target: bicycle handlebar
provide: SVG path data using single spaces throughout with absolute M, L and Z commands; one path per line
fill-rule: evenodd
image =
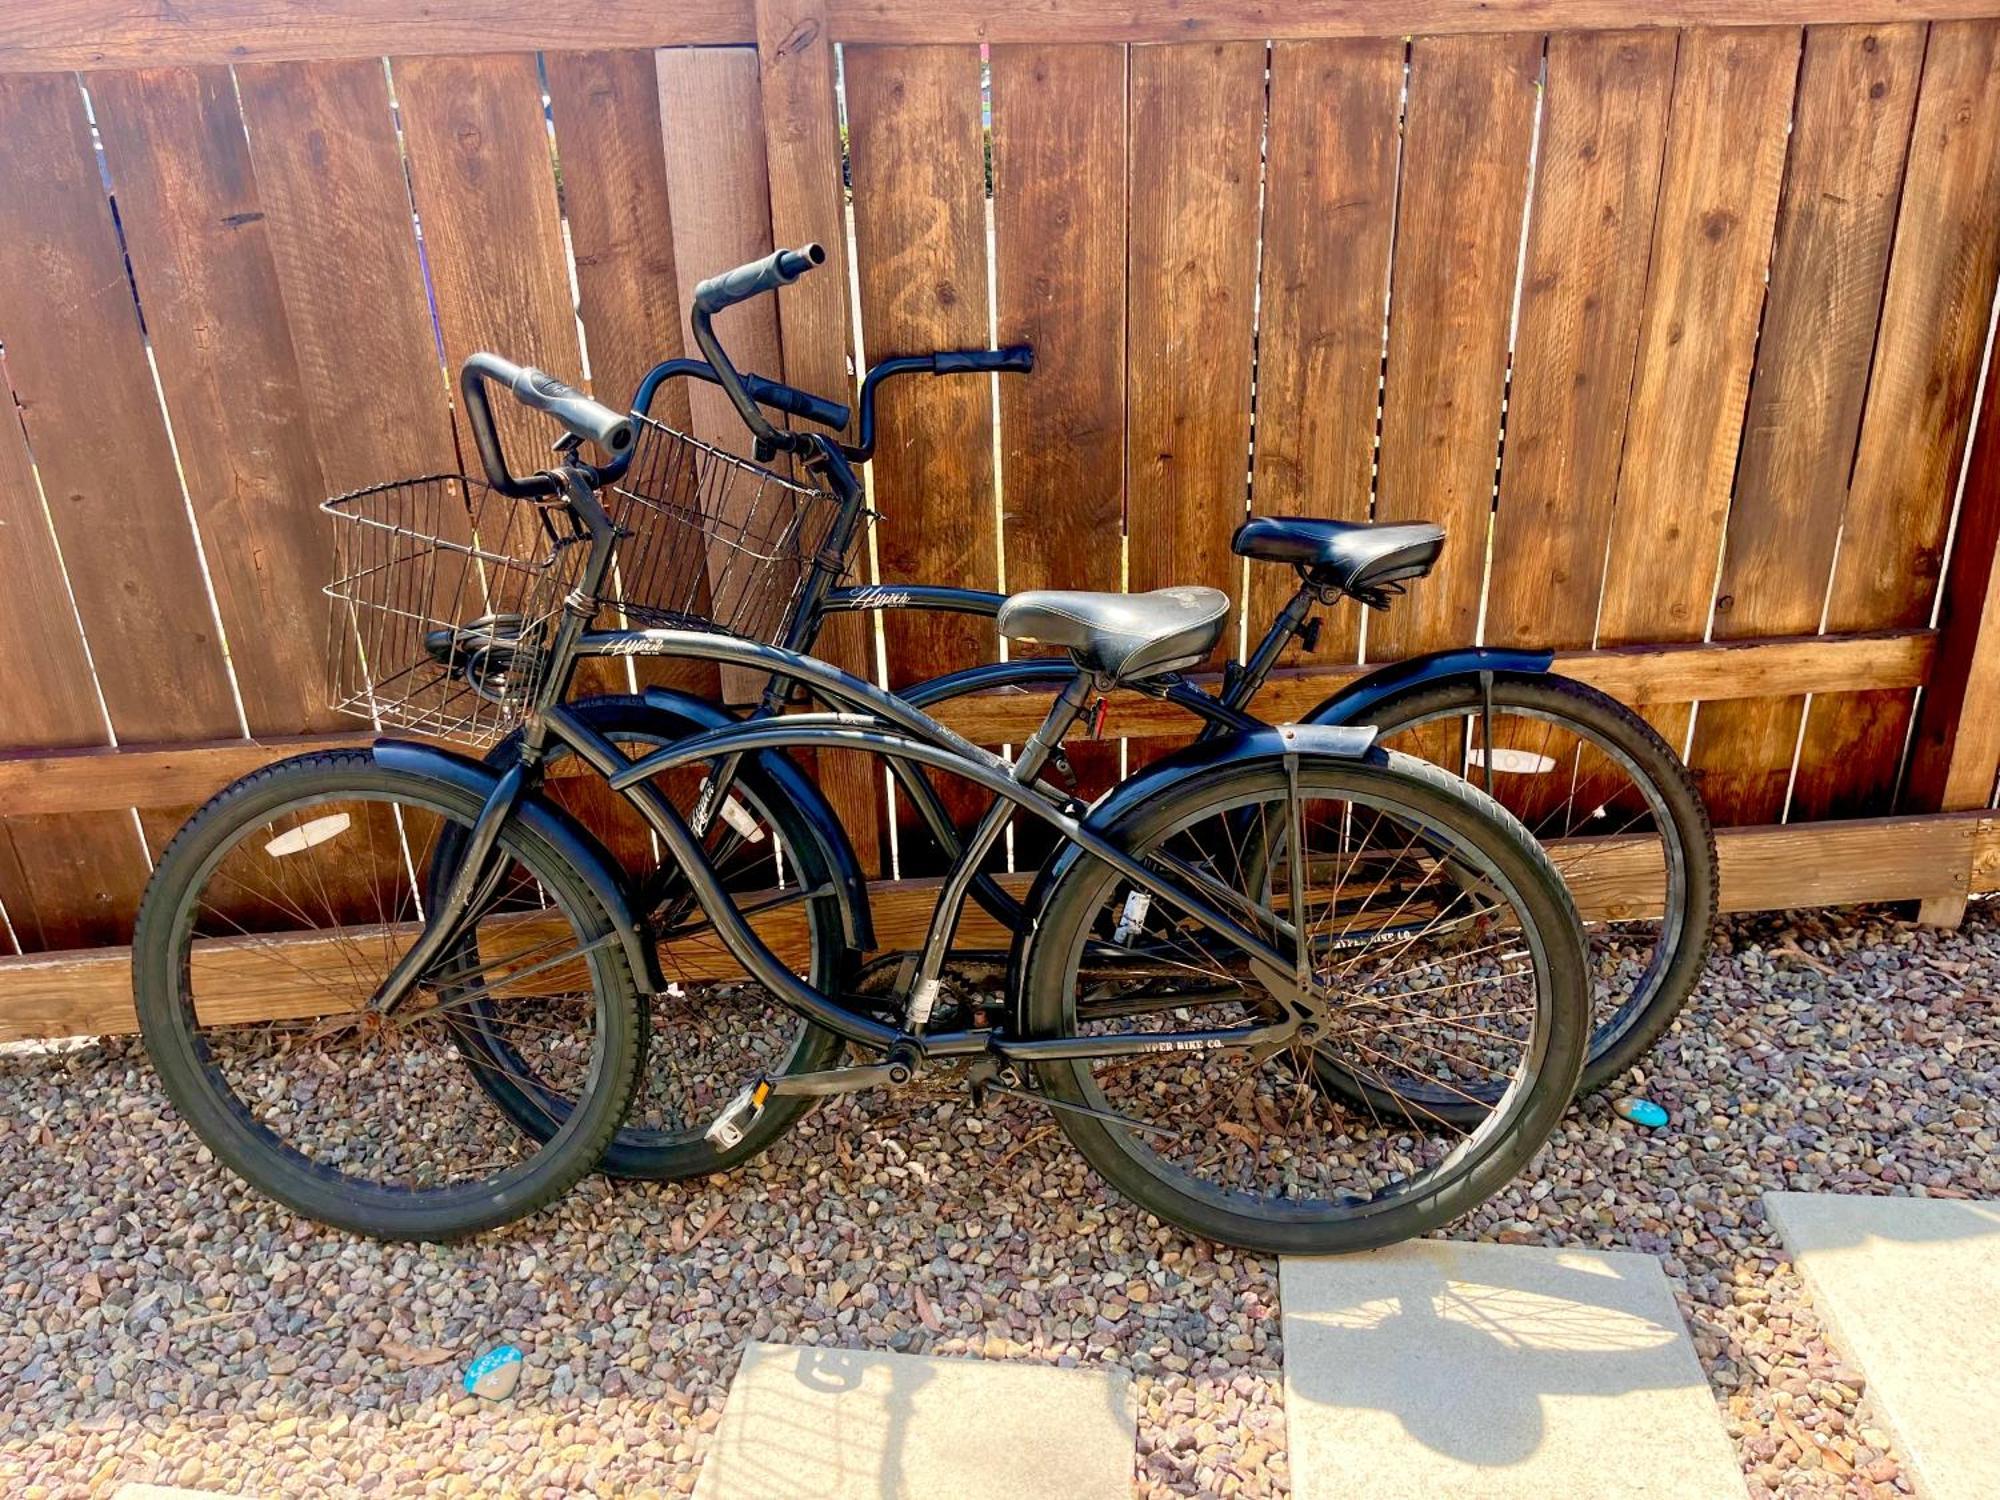
M 727 307 L 793 282 L 806 271 L 825 262 L 827 254 L 821 245 L 812 243 L 795 250 L 780 249 L 765 257 L 701 281 L 694 291 L 693 306 L 698 311 L 713 314 Z
M 518 478 L 509 472 L 493 421 L 485 383 L 490 380 L 505 386 L 520 404 L 552 416 L 578 438 L 590 441 L 616 460 L 633 446 L 634 430 L 631 419 L 611 410 L 544 372 L 487 352 L 471 354 L 460 369 L 460 389 L 482 464 L 494 489 L 516 498 L 534 498 L 555 493 L 556 485 L 544 476 Z

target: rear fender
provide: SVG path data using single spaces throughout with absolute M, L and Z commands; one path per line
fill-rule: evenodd
M 613 860 L 593 836 L 566 813 L 538 795 L 523 795 L 514 815 L 549 844 L 579 872 L 612 921 L 636 980 L 648 994 L 660 993 L 665 987 L 652 941 L 641 920 L 635 916 L 625 883 Z M 490 797 L 502 774 L 483 763 L 442 748 L 383 738 L 372 746 L 377 762 L 393 770 L 445 782 L 483 800 Z
M 1539 675 L 1549 671 L 1555 658 L 1552 651 L 1475 647 L 1438 651 L 1385 665 L 1352 682 L 1323 701 L 1304 716 L 1303 722 L 1316 725 L 1364 725 L 1376 705 L 1399 693 L 1422 684 L 1477 675 L 1485 672 Z

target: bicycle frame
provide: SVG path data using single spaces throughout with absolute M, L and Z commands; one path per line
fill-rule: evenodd
M 569 746 L 633 804 L 685 875 L 691 892 L 730 954 L 792 1010 L 906 1068 L 926 1058 L 996 1055 L 1006 1063 L 1274 1045 L 1315 1034 L 1323 998 L 1314 993 L 1303 933 L 1266 908 L 1267 931 L 1254 931 L 1229 913 L 1242 898 L 1197 868 L 1172 860 L 1167 874 L 1139 861 L 1087 823 L 1080 806 L 1039 780 L 1040 771 L 1093 692 L 1107 685 L 1078 669 L 1012 765 L 870 683 L 793 650 L 711 633 L 679 630 L 587 630 L 617 537 L 584 472 L 553 471 L 591 536 L 591 553 L 555 634 L 537 700 L 524 725 L 519 765 L 499 777 L 468 837 L 465 857 L 427 918 L 425 931 L 374 995 L 373 1008 L 390 1011 L 407 995 L 425 966 L 455 938 L 492 872 L 485 868 L 501 827 L 539 779 L 539 767 L 552 740 Z M 676 767 L 734 761 L 760 749 L 858 749 L 905 765 L 947 771 L 985 788 L 995 800 L 947 874 L 905 1001 L 905 1024 L 895 1027 L 857 1013 L 798 978 L 757 933 L 715 876 L 697 832 L 653 782 Z M 1264 1025 L 1084 1039 L 1028 1039 L 985 1028 L 927 1035 L 925 1027 L 979 863 L 1016 812 L 1025 810 L 1053 827 L 1063 839 L 1243 952 L 1256 976 L 1287 1006 L 1288 1018 Z M 632 761 L 562 703 L 578 662 L 590 657 L 679 656 L 763 672 L 776 684 L 798 685 L 832 707 L 832 712 L 761 716 L 724 725 Z M 1300 753 L 1359 754 L 1367 737 L 1334 730 L 1307 736 L 1288 730 L 1283 755 L 1294 771 Z

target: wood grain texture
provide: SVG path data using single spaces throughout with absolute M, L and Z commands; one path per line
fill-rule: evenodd
M 1721 830 L 1717 837 L 1722 910 L 1739 911 L 1959 896 L 2000 886 L 2000 821 L 1979 812 L 1877 819 L 1820 827 L 1780 826 Z M 135 1030 L 128 950 L 103 948 L 0 959 L 0 1042 L 78 1035 L 124 1034 Z M 210 1023 L 318 1013 L 299 977 L 329 967 L 338 981 L 351 979 L 352 971 L 328 938 L 302 935 L 279 946 L 272 941 L 216 940 L 196 947 L 194 958 Z M 1658 874 L 1647 869 L 1643 841 L 1632 841 L 1629 861 L 1594 849 L 1576 895 L 1582 916 L 1641 915 L 1659 907 Z M 916 946 L 926 928 L 939 886 L 934 880 L 878 884 L 872 889 L 877 937 L 885 949 Z M 662 969 L 684 980 L 729 979 L 742 971 L 710 942 L 663 948 Z M 803 963 L 807 937 L 795 907 L 752 920 L 779 958 Z M 1005 948 L 1013 935 L 970 906 L 959 929 L 965 947 Z M 1028 882 L 1019 875 L 1002 879 L 1018 895 Z M 534 932 L 524 924 L 523 946 L 534 942 Z
M 625 409 L 640 380 L 655 363 L 684 354 L 683 296 L 675 253 L 670 189 L 662 140 L 659 85 L 653 54 L 647 51 L 550 52 L 545 60 L 558 155 L 562 168 L 562 204 L 570 233 L 593 395 L 618 409 Z M 654 416 L 684 431 L 690 421 L 686 381 L 663 385 L 655 399 Z
M 757 58 L 754 50 L 674 48 L 656 53 L 660 124 L 676 272 L 691 284 L 769 252 L 773 247 Z M 762 296 L 723 311 L 713 318 L 714 330 L 739 368 L 777 378 L 781 372 L 776 299 Z M 747 456 L 750 437 L 722 392 L 712 385 L 680 382 L 686 390 L 694 435 Z M 693 349 L 687 298 L 676 295 L 681 346 Z
M 2000 273 L 2000 24 L 1981 22 L 1931 27 L 1894 246 L 1841 541 L 1825 612 L 1829 630 L 1881 628 L 1930 617 L 1982 359 L 1996 275 Z M 1856 816 L 1878 811 L 1894 793 L 1909 725 L 1910 694 L 1870 694 L 1857 699 L 1812 705 L 1793 792 L 1795 817 Z
M 655 363 L 684 354 L 682 295 L 674 252 L 672 219 L 659 110 L 659 86 L 652 52 L 645 51 L 549 52 L 545 61 L 561 176 L 558 184 L 570 237 L 592 394 L 617 410 L 627 409 L 641 379 Z M 720 674 L 710 662 L 635 659 L 626 664 L 636 684 L 673 686 L 711 698 L 720 696 Z M 672 381 L 656 391 L 650 415 L 683 433 L 691 429 L 687 381 Z
M 1649 5 L 1638 0 L 1320 0 L 1224 0 L 1193 6 L 1182 0 L 1130 0 L 1118 5 L 1086 0 L 1044 0 L 1041 4 L 997 8 L 984 0 L 833 0 L 832 17 L 837 39 L 858 42 L 1150 42 L 1446 34 L 1544 30 L 1867 22 L 1992 15 L 1993 0 L 1673 0 Z
M 1370 618 L 1367 655 L 1377 661 L 1475 641 L 1494 490 L 1510 317 L 1518 260 L 1543 39 L 1533 34 L 1487 38 L 1419 38 L 1413 45 L 1391 294 L 1389 340 L 1376 503 L 1378 520 L 1429 520 L 1445 527 L 1449 539 L 1438 567 L 1389 612 Z
M 996 321 L 1001 346 L 1028 341 L 1037 351 L 1034 373 L 1000 380 L 1001 465 L 1007 586 L 1014 590 L 1059 587 L 1116 590 L 1121 582 L 1117 540 L 1123 528 L 1125 483 L 1126 53 L 1120 46 L 998 48 L 992 52 Z
M 764 151 L 757 57 L 750 48 L 702 49 L 679 48 L 656 53 L 658 106 L 673 255 L 678 275 L 689 283 L 689 296 L 676 295 L 681 347 L 695 348 L 688 316 L 691 287 L 702 279 L 771 252 L 768 168 Z M 776 299 L 761 296 L 722 311 L 712 320 L 715 332 L 739 369 L 777 378 L 781 372 Z M 674 382 L 688 404 L 688 433 L 747 458 L 752 438 L 722 390 L 705 382 Z M 732 701 L 753 700 L 763 687 L 762 679 L 730 668 L 718 674 L 722 693 Z
M 1272 49 L 1251 510 L 1258 515 L 1305 515 L 1347 520 L 1367 520 L 1373 489 L 1405 51 L 1399 40 L 1277 42 Z M 1254 643 L 1299 585 L 1290 568 L 1251 564 L 1249 636 Z M 1359 654 L 1359 610 L 1327 610 L 1316 650 L 1292 649 L 1299 660 L 1352 661 Z
M 1814 27 L 1807 32 L 1790 154 L 1714 615 L 1713 636 L 1722 639 L 1802 633 L 1818 627 L 1840 528 L 1902 183 L 1925 40 L 1924 27 Z M 1704 706 L 1697 723 L 1692 761 L 1713 817 L 1721 823 L 1774 823 L 1784 810 L 1803 699 Z
M 1635 364 L 1675 63 L 1676 39 L 1665 32 L 1557 34 L 1549 39 L 1542 134 L 1529 225 L 1497 506 L 1484 639 L 1498 645 L 1577 647 L 1591 643 Z
M 1187 583 L 1221 588 L 1240 604 L 1240 569 L 1228 541 L 1245 514 L 1258 218 L 1258 141 L 1262 129 L 1264 49 L 1255 43 L 1139 48 L 1130 55 L 1127 398 L 1129 579 L 1134 592 Z M 1233 624 L 1217 654 L 1234 654 Z
M 293 735 L 331 728 L 339 721 L 327 707 L 319 610 L 307 607 L 332 574 L 331 526 L 316 507 L 327 491 L 307 429 L 304 394 L 234 87 L 227 68 L 109 73 L 93 80 L 92 99 L 187 489 L 198 525 L 249 728 L 255 734 Z
M 331 0 L 273 5 L 269 0 L 209 0 L 193 8 L 110 0 L 29 0 L 0 13 L 0 71 L 31 71 L 483 50 L 743 44 L 754 38 L 752 7 L 744 0 L 704 0 L 665 6 L 646 0 L 505 0 L 477 7 L 414 9 L 400 0 Z M 1045 0 L 1037 5 L 996 8 L 982 0 L 835 0 L 829 10 L 836 40 L 879 43 L 1059 43 L 1380 36 L 1440 32 L 1869 21 L 1993 15 L 1996 0 L 1678 0 L 1663 5 L 1620 0 L 1307 0 L 1233 0 L 1191 8 L 1181 0 L 1141 0 L 1107 5 L 1095 0 Z
M 1988 391 L 1972 442 L 1951 567 L 1938 624 L 1939 645 L 1936 666 L 1927 679 L 1912 740 L 1902 806 L 1915 811 L 1956 811 L 1991 806 L 2000 769 L 2000 566 L 2000 401 L 1993 398 L 1990 370 Z
M 1597 637 L 1603 644 L 1700 639 L 1705 632 L 1735 464 L 1772 240 L 1800 42 L 1796 29 L 1689 32 L 1682 37 L 1641 340 Z
M 447 369 L 453 376 L 471 353 L 488 349 L 574 384 L 583 379 L 539 79 L 532 54 L 399 58 L 393 66 L 416 210 L 421 224 Z M 563 429 L 550 418 L 498 397 L 493 402 L 495 421 L 512 472 L 533 471 Z
M 156 742 L 236 733 L 239 723 L 121 250 L 75 79 L 67 77 L 18 76 L 0 80 L 0 256 L 15 271 L 0 279 L 0 329 L 5 329 L 7 368 L 114 731 L 120 739 Z
M 816 242 L 826 248 L 826 264 L 785 291 L 778 299 L 784 379 L 795 386 L 849 402 L 856 388 L 842 160 L 833 42 L 823 0 L 756 0 L 755 16 L 774 243 L 790 248 Z M 819 757 L 819 779 L 855 842 L 856 852 L 870 872 L 882 869 L 884 813 L 881 766 L 863 755 L 832 754 Z M 840 614 L 826 621 L 815 649 L 823 657 L 858 676 L 875 677 L 873 641 L 868 621 L 859 614 Z M 857 542 L 853 568 L 864 569 Z
M 1555 668 L 1632 704 L 1913 687 L 1927 679 L 1935 656 L 1935 637 L 1926 630 L 1849 636 L 1806 636 L 1727 643 L 1615 648 L 1558 653 Z M 228 782 L 287 756 L 311 750 L 363 747 L 374 737 L 360 729 L 352 733 L 254 741 L 240 739 L 165 747 L 104 748 L 0 754 L 0 806 L 54 819 L 127 806 L 136 799 L 146 805 L 177 806 L 201 802 Z M 941 713 L 943 722 L 985 743 L 1018 742 L 1043 719 L 1048 695 L 1040 691 L 987 693 L 956 701 Z M 1299 719 L 1367 669 L 1349 664 L 1279 669 L 1253 707 L 1271 723 Z M 1142 738 L 1187 737 L 1197 722 L 1178 707 L 1136 694 L 1119 694 L 1111 701 L 1107 733 Z M 1205 676 L 1197 681 L 1212 692 L 1216 680 Z
M 384 68 L 376 61 L 245 66 L 236 69 L 257 183 L 302 378 L 307 416 L 326 485 L 341 490 L 396 478 L 457 468 L 457 453 L 410 213 L 408 192 Z
M 862 326 L 870 364 L 898 354 L 987 347 L 987 262 L 979 55 L 976 47 L 856 48 L 844 54 Z M 878 405 L 878 445 L 872 466 L 877 548 L 883 582 L 941 582 L 988 590 L 999 588 L 994 502 L 992 391 L 990 377 L 904 379 L 884 386 Z M 997 658 L 997 640 L 990 619 L 898 610 L 883 618 L 891 688 Z
M 0 71 L 131 67 L 379 57 L 386 54 L 449 53 L 575 47 L 697 45 L 747 41 L 751 34 L 748 0 L 682 0 L 665 7 L 648 0 L 495 0 L 475 6 L 412 7 L 404 0 L 213 0 L 191 7 L 154 3 L 135 5 L 114 0 L 36 0 L 0 11 Z
M 7 744 L 28 749 L 103 745 L 108 734 L 19 421 L 11 411 L 0 413 L 0 573 L 10 584 L 0 595 L 0 689 L 8 706 L 4 735 Z M 0 820 L 0 900 L 18 941 L 30 951 L 122 941 L 149 870 L 128 814 L 106 810 L 95 816 L 10 816 Z M 0 808 L 27 813 L 35 803 L 0 789 Z M 125 806 L 123 784 L 109 810 Z

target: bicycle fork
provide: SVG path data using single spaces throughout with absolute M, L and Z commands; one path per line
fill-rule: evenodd
M 481 909 L 492 897 L 506 865 L 493 857 L 500 831 L 513 814 L 526 787 L 530 766 L 526 758 L 502 775 L 475 822 L 452 880 L 442 893 L 434 893 L 422 933 L 373 993 L 366 1009 L 383 1016 L 393 1012 L 443 953 L 462 935 L 467 914 Z

